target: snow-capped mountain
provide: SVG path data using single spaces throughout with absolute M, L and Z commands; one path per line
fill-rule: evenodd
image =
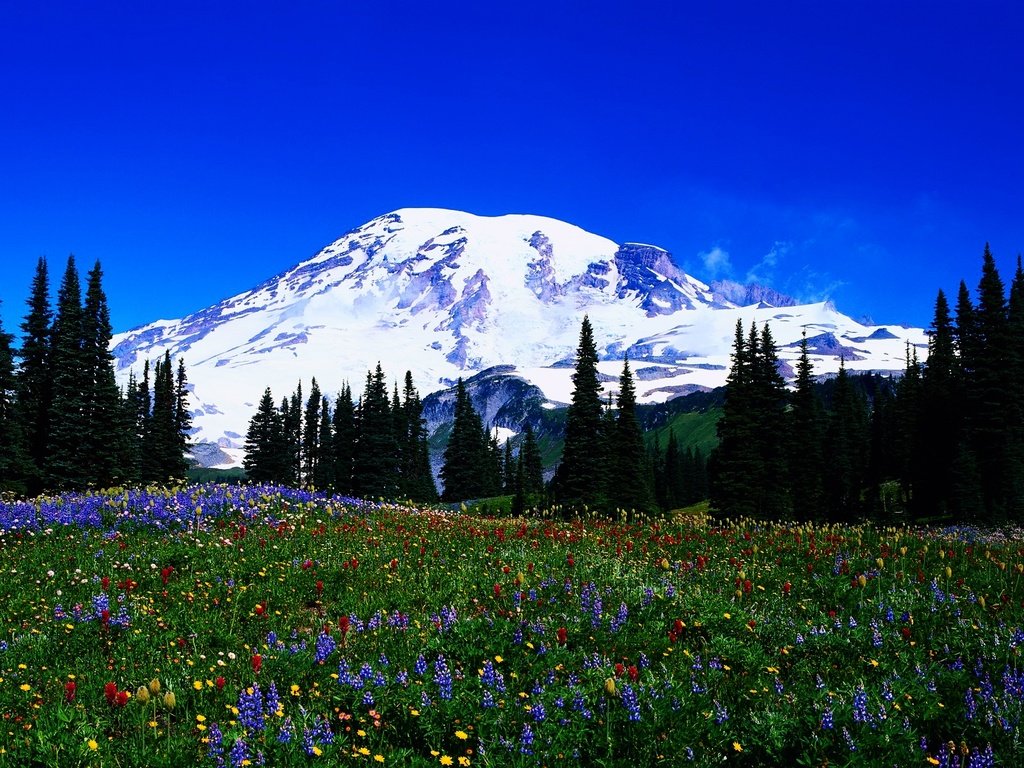
M 237 461 L 249 419 L 267 385 L 278 400 L 315 375 L 323 391 L 332 392 L 347 380 L 358 395 L 367 370 L 378 362 L 396 380 L 410 369 L 423 396 L 492 366 L 512 366 L 520 376 L 540 388 L 552 404 L 569 401 L 573 358 L 584 313 L 591 318 L 610 387 L 620 371 L 623 353 L 631 358 L 641 402 L 656 401 L 725 382 L 736 321 L 770 323 L 784 361 L 795 359 L 801 333 L 808 335 L 817 374 L 836 371 L 841 357 L 851 369 L 902 370 L 907 343 L 924 348 L 925 332 L 896 326 L 863 326 L 826 303 L 800 305 L 774 291 L 730 284 L 709 285 L 682 272 L 663 248 L 637 243 L 618 244 L 561 221 L 533 215 L 482 216 L 440 209 L 401 209 L 352 230 L 310 258 L 250 290 L 178 320 L 161 320 L 114 337 L 113 350 L 120 376 L 167 352 L 185 359 L 193 394 L 196 439 L 221 446 L 230 458 L 214 461 Z

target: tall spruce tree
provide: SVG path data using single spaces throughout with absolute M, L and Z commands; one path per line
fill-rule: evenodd
M 0 321 L 0 491 L 12 491 L 22 493 L 27 491 L 28 464 L 19 414 L 16 408 L 16 385 L 13 348 L 13 336 L 5 332 Z
M 454 418 L 440 474 L 444 488 L 442 495 L 442 501 L 452 502 L 494 495 L 493 460 L 489 440 L 483 427 L 480 416 L 473 406 L 461 377 L 456 385 Z
M 357 437 L 355 411 L 350 385 L 346 381 L 337 396 L 333 415 L 334 455 L 334 487 L 337 493 L 350 496 L 353 492 L 353 471 Z
M 378 362 L 374 372 L 367 374 L 365 390 L 358 409 L 358 448 L 354 457 L 353 483 L 355 495 L 365 498 L 395 498 L 398 492 L 397 451 L 391 407 L 383 370 Z
M 109 487 L 126 479 L 127 471 L 123 465 L 129 436 L 121 416 L 122 410 L 121 395 L 115 379 L 114 358 L 110 351 L 112 333 L 106 296 L 102 286 L 103 270 L 98 260 L 88 275 L 82 324 L 82 337 L 84 430 L 80 438 L 84 447 L 82 454 L 83 468 L 89 482 L 99 487 Z
M 188 402 L 189 390 L 184 358 L 179 357 L 175 381 L 175 425 L 177 449 L 176 453 L 178 465 L 174 477 L 186 477 L 190 462 L 187 455 L 191 451 L 192 417 Z
M 27 303 L 28 311 L 20 327 L 23 335 L 21 347 L 18 354 L 20 361 L 17 372 L 17 405 L 29 464 L 28 491 L 34 494 L 42 490 L 49 439 L 52 392 L 52 377 L 49 360 L 50 355 L 53 312 L 50 301 L 47 259 L 42 257 L 38 260 Z
M 428 444 L 428 438 L 423 413 L 423 404 L 414 385 L 411 371 L 406 370 L 401 408 L 400 454 L 401 458 L 401 495 L 413 501 L 424 503 L 431 503 L 439 500 L 431 469 Z
M 313 474 L 312 482 L 314 487 L 321 490 L 333 489 L 336 483 L 333 447 L 333 430 L 329 399 L 323 395 L 321 404 L 319 418 L 318 459 Z
M 321 449 L 320 444 L 322 395 L 317 380 L 313 376 L 310 387 L 310 393 L 306 402 L 302 431 L 302 467 L 301 480 L 304 485 L 309 486 L 314 484 L 314 479 L 317 472 L 320 459 Z
M 52 488 L 83 488 L 88 482 L 86 450 L 82 440 L 88 429 L 85 394 L 88 365 L 83 347 L 83 308 L 79 276 L 73 256 L 69 256 L 66 268 L 58 294 L 57 309 L 53 324 L 49 362 L 53 396 L 50 408 L 50 425 L 45 462 L 45 476 L 47 485 Z
M 851 522 L 860 518 L 863 510 L 861 492 L 864 487 L 867 459 L 868 436 L 867 407 L 862 395 L 854 389 L 845 365 L 842 361 L 836 382 L 826 435 L 825 461 L 829 469 L 825 482 L 826 505 L 831 519 L 840 522 Z
M 648 463 L 641 430 L 636 413 L 636 399 L 634 382 L 627 357 L 620 378 L 615 423 L 609 447 L 611 478 L 608 488 L 609 506 L 616 509 L 649 513 L 656 511 L 657 507 L 654 496 L 652 471 Z
M 799 357 L 796 372 L 795 388 L 791 400 L 792 406 L 788 416 L 788 473 L 791 495 L 793 516 L 799 521 L 811 521 L 824 515 L 824 505 L 822 479 L 825 474 L 822 450 L 823 409 L 814 387 L 813 369 L 809 358 L 806 332 L 801 336 Z
M 754 373 L 758 350 L 756 327 L 752 325 L 749 339 L 745 338 L 742 321 L 738 319 L 735 332 L 730 372 L 727 377 L 726 394 L 722 415 L 717 424 L 718 445 L 709 469 L 711 473 L 710 504 L 717 513 L 733 516 L 756 514 L 760 492 L 757 486 L 761 479 L 763 467 L 758 445 L 763 436 L 759 435 L 757 420 L 753 410 L 758 402 L 753 392 L 755 378 Z
M 267 387 L 249 424 L 244 444 L 246 453 L 243 462 L 243 467 L 249 480 L 259 483 L 281 482 L 281 478 L 285 473 L 283 444 L 284 440 L 283 422 L 280 411 L 276 408 L 270 387 Z
M 585 506 L 601 509 L 607 508 L 606 481 L 608 469 L 603 436 L 605 425 L 597 366 L 598 358 L 592 326 L 587 316 L 583 319 L 576 356 L 575 369 L 572 377 L 574 388 L 566 418 L 565 437 L 562 458 L 556 474 L 554 488 L 557 500 L 568 512 L 571 508 Z

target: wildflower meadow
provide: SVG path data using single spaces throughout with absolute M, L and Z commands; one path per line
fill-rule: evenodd
M 202 485 L 172 490 L 136 490 L 52 497 L 0 505 L 0 766 L 336 765 L 483 766 L 636 765 L 981 766 L 1022 764 L 1024 538 L 974 530 L 818 526 L 704 519 L 614 521 L 585 515 L 565 521 L 548 512 L 519 519 L 359 501 L 274 487 Z

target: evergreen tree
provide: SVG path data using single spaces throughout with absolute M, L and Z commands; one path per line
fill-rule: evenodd
M 57 309 L 53 324 L 49 366 L 51 372 L 53 397 L 50 409 L 50 427 L 45 465 L 46 484 L 53 488 L 83 488 L 87 483 L 86 463 L 87 459 L 83 438 L 88 428 L 85 409 L 86 374 L 88 365 L 83 348 L 83 309 L 80 283 L 74 257 L 70 255 L 58 294 Z
M 261 399 L 256 412 L 250 421 L 244 443 L 246 454 L 242 464 L 249 480 L 259 483 L 269 483 L 280 482 L 282 477 L 287 471 L 283 461 L 284 453 L 282 446 L 284 439 L 283 423 L 281 413 L 275 406 L 271 390 L 268 386 Z
M 526 423 L 515 466 L 512 511 L 512 515 L 521 515 L 529 508 L 542 505 L 544 500 L 544 486 L 542 462 L 539 448 L 532 427 Z
M 507 495 L 514 494 L 516 489 L 517 475 L 516 462 L 514 458 L 511 439 L 506 439 L 502 454 L 502 494 Z
M 829 469 L 825 483 L 826 504 L 831 520 L 842 522 L 852 522 L 860 516 L 862 511 L 861 494 L 866 473 L 868 435 L 866 402 L 854 389 L 844 364 L 841 364 L 833 396 L 833 403 L 826 435 L 825 462 Z
M 83 445 L 82 457 L 84 474 L 89 482 L 99 487 L 109 487 L 126 479 L 127 473 L 122 464 L 126 451 L 127 434 L 122 416 L 121 395 L 115 379 L 113 356 L 110 352 L 112 331 L 106 297 L 102 287 L 102 269 L 98 260 L 88 275 L 82 324 L 82 356 L 84 367 L 82 373 L 84 430 L 80 437 Z
M 311 380 L 310 393 L 306 403 L 302 431 L 302 465 L 301 480 L 302 484 L 308 486 L 313 484 L 318 468 L 320 457 L 321 411 L 322 395 L 315 377 Z
M 332 418 L 330 412 L 330 406 L 328 398 L 324 396 L 321 403 L 320 411 L 318 443 L 318 459 L 313 474 L 312 482 L 314 487 L 320 490 L 334 489 L 336 483 L 335 472 L 335 465 L 333 453 L 333 439 Z
M 788 416 L 788 473 L 791 492 L 793 516 L 799 521 L 810 521 L 822 516 L 824 512 L 822 479 L 825 473 L 822 451 L 822 434 L 823 412 L 820 401 L 814 389 L 813 370 L 809 359 L 806 332 L 801 336 L 800 353 L 796 373 L 795 390 L 792 396 L 792 407 Z
M 789 515 L 791 508 L 788 490 L 788 477 L 785 447 L 787 393 L 784 380 L 779 372 L 779 361 L 775 344 L 769 325 L 765 322 L 758 342 L 752 323 L 750 348 L 753 352 L 752 379 L 753 418 L 756 422 L 760 470 L 757 505 L 757 515 L 779 520 Z
M 424 419 L 422 402 L 413 384 L 412 372 L 407 370 L 405 376 L 401 409 L 401 463 L 402 495 L 411 500 L 424 503 L 431 503 L 439 500 L 431 469 L 428 445 L 428 438 Z
M 177 428 L 177 401 L 173 369 L 169 352 L 165 352 L 164 358 L 157 360 L 154 370 L 152 406 L 149 429 L 147 433 L 148 443 L 145 449 L 153 458 L 152 468 L 155 475 L 152 479 L 160 483 L 183 478 L 183 464 L 179 434 Z
M 612 508 L 643 513 L 653 512 L 656 508 L 652 484 L 651 470 L 647 462 L 647 454 L 644 447 L 642 434 L 636 414 L 636 403 L 635 388 L 627 357 L 624 362 L 623 370 L 619 383 L 618 405 L 614 428 L 609 448 L 611 476 L 608 493 L 609 504 Z
M 49 441 L 50 415 L 52 396 L 52 376 L 49 362 L 53 313 L 50 304 L 48 270 L 46 258 L 39 258 L 27 302 L 28 312 L 20 327 L 23 334 L 21 347 L 18 356 L 20 360 L 17 373 L 17 404 L 29 466 L 28 489 L 33 495 L 41 491 Z
M 175 383 L 175 419 L 176 443 L 176 456 L 178 464 L 174 476 L 185 478 L 190 464 L 187 454 L 191 451 L 192 418 L 188 403 L 189 390 L 184 359 L 179 357 Z
M 159 457 L 154 448 L 153 425 L 153 401 L 151 379 L 151 365 L 147 359 L 144 363 L 142 379 L 138 384 L 138 392 L 136 398 L 139 448 L 141 456 L 140 469 L 140 479 L 145 483 L 157 482 L 160 478 L 160 468 Z
M 335 480 L 334 487 L 337 493 L 344 495 L 353 495 L 353 466 L 357 438 L 355 416 L 355 408 L 349 384 L 345 382 L 336 400 L 333 417 L 334 449 L 334 470 Z
M 598 358 L 590 318 L 584 316 L 576 356 L 575 371 L 572 377 L 574 388 L 566 419 L 565 436 L 562 458 L 556 474 L 555 487 L 557 501 L 568 509 L 584 506 L 601 509 L 607 506 L 605 483 L 608 470 L 603 441 L 604 425 L 600 385 L 597 367 Z
M 674 429 L 670 429 L 662 464 L 663 468 L 663 479 L 661 484 L 663 488 L 662 508 L 666 511 L 677 509 L 683 506 L 686 493 L 684 482 L 683 454 L 680 450 Z
M 355 495 L 365 498 L 394 498 L 398 492 L 397 447 L 394 432 L 394 424 L 384 374 L 378 362 L 374 372 L 367 374 L 365 390 L 358 409 L 358 448 L 354 457 L 353 486 Z
M 473 406 L 461 377 L 457 382 L 454 418 L 450 435 L 444 456 L 444 462 L 440 474 L 444 488 L 442 496 L 442 501 L 453 502 L 493 495 L 493 461 L 488 438 L 483 428 L 481 418 Z
M 0 322 L 0 491 L 13 491 L 23 493 L 27 490 L 26 481 L 29 469 L 19 415 L 16 409 L 16 385 L 12 344 L 13 336 L 5 332 Z
M 711 475 L 710 504 L 717 513 L 733 516 L 753 515 L 757 511 L 763 467 L 758 446 L 763 436 L 758 433 L 758 426 L 754 411 L 757 401 L 753 391 L 758 350 L 756 327 L 752 325 L 749 339 L 744 337 L 742 321 L 737 321 L 732 354 L 732 364 L 726 385 L 726 397 L 723 407 L 723 413 L 717 424 L 719 442 L 710 471 Z
M 1009 339 L 1005 290 L 987 243 L 983 256 L 982 277 L 978 287 L 978 301 L 976 315 L 977 346 L 972 379 L 972 428 L 974 448 L 984 500 L 986 517 L 991 521 L 1002 519 L 1008 511 L 1012 501 L 1006 496 L 1007 446 L 1008 440 L 1006 418 L 1008 406 L 1007 395 L 1011 384 L 1007 379 L 1006 351 Z

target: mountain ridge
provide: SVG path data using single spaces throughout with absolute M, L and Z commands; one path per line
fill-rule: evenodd
M 724 382 L 736 322 L 770 322 L 784 360 L 792 357 L 792 345 L 802 333 L 823 339 L 814 352 L 817 372 L 831 373 L 845 354 L 848 365 L 865 370 L 902 370 L 906 343 L 923 349 L 927 340 L 922 329 L 861 325 L 825 302 L 803 305 L 767 287 L 704 282 L 684 272 L 665 249 L 642 243 L 618 243 L 556 219 L 526 214 L 485 217 L 459 211 L 407 208 L 388 213 L 350 230 L 311 257 L 247 290 L 179 319 L 156 321 L 115 336 L 112 347 L 120 377 L 163 353 L 185 357 L 192 388 L 193 419 L 198 440 L 216 444 L 237 463 L 246 426 L 266 386 L 279 397 L 315 375 L 324 391 L 335 391 L 345 380 L 357 386 L 377 361 L 392 378 L 411 370 L 421 394 L 429 394 L 495 366 L 508 366 L 554 404 L 567 402 L 571 391 L 571 363 L 583 314 L 590 316 L 608 389 L 613 389 L 625 353 L 636 363 L 640 402 L 656 402 Z

